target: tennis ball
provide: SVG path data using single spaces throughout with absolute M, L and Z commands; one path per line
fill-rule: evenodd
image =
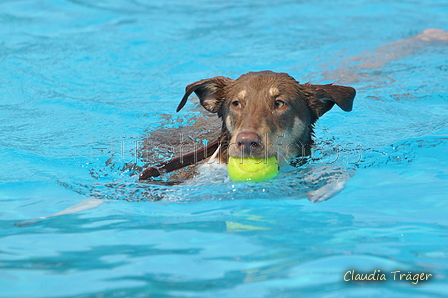
M 276 158 L 277 157 L 273 156 L 268 158 L 255 158 L 251 157 L 239 158 L 229 157 L 228 166 L 228 173 L 231 180 L 237 180 L 258 182 L 275 177 L 279 171 L 278 163 Z

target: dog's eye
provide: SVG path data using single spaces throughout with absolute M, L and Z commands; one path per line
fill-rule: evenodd
M 241 106 L 240 102 L 235 100 L 235 102 L 234 100 L 231 104 L 235 107 L 241 107 Z
M 285 106 L 286 104 L 285 102 L 280 100 L 276 100 L 274 103 L 275 108 L 281 108 Z

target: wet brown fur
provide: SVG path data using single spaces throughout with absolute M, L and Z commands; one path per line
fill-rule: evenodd
M 221 135 L 217 141 L 220 145 L 218 157 L 222 163 L 227 163 L 228 156 L 237 157 L 248 155 L 260 158 L 276 156 L 280 165 L 294 157 L 310 155 L 312 143 L 313 127 L 316 120 L 336 104 L 344 111 L 351 111 L 356 92 L 354 88 L 329 84 L 323 85 L 301 84 L 288 74 L 269 71 L 250 72 L 241 76 L 235 80 L 220 76 L 198 81 L 187 86 L 185 94 L 177 108 L 177 112 L 182 109 L 193 92 L 198 96 L 201 105 L 210 112 L 215 113 L 222 119 Z M 154 172 L 169 171 L 188 165 L 180 165 L 178 160 L 168 161 L 169 169 L 163 163 L 150 169 Z M 148 175 L 149 169 L 140 176 L 141 180 L 156 175 Z M 245 139 L 250 137 L 255 140 L 244 144 Z M 200 152 L 206 158 L 214 152 L 204 154 Z M 254 148 L 248 148 L 248 144 L 254 144 Z

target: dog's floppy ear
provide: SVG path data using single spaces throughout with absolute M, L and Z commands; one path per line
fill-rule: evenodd
M 336 104 L 344 111 L 348 112 L 352 110 L 353 102 L 356 94 L 356 90 L 354 88 L 329 84 L 325 85 L 319 85 L 305 84 L 301 86 L 304 88 L 304 89 L 309 101 L 308 103 L 310 107 L 314 112 L 316 116 L 316 119 L 328 111 Z
M 219 111 L 224 100 L 224 87 L 234 80 L 226 77 L 218 76 L 212 78 L 201 80 L 191 84 L 186 87 L 186 92 L 181 101 L 176 111 L 177 112 L 181 110 L 186 103 L 188 98 L 192 92 L 195 92 L 199 99 L 202 106 L 207 110 L 211 112 L 215 113 Z

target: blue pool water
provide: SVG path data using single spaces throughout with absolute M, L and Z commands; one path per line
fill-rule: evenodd
M 448 5 L 446 1 L 180 1 L 7 0 L 0 4 L 0 297 L 373 297 L 444 297 L 448 296 L 448 45 L 441 32 L 448 29 Z M 358 92 L 352 113 L 345 113 L 335 108 L 321 118 L 316 127 L 317 146 L 314 160 L 299 169 L 284 167 L 277 178 L 258 184 L 231 183 L 221 171 L 177 185 L 139 183 L 125 165 L 145 163 L 134 153 L 151 132 L 161 128 L 177 128 L 199 113 L 190 102 L 180 114 L 173 115 L 186 85 L 203 78 L 219 75 L 235 78 L 246 72 L 267 69 L 291 74 L 301 82 L 324 83 L 334 82 L 355 87 Z M 343 190 L 326 202 L 310 203 L 306 194 L 336 179 L 346 182 Z M 387 281 L 344 282 L 345 273 L 352 270 L 361 273 L 385 272 Z M 45 217 L 94 199 L 106 202 L 96 208 L 30 222 L 34 218 Z M 393 280 L 393 271 L 433 274 L 428 281 L 414 285 L 409 281 Z M 420 34 L 429 28 L 440 28 L 435 38 Z M 147 194 L 164 196 L 162 200 L 153 203 Z

